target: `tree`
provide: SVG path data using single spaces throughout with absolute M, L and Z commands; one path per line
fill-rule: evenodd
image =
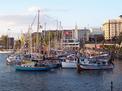
M 21 40 L 16 40 L 15 43 L 15 49 L 20 49 L 21 47 Z
M 117 38 L 117 45 L 118 43 L 120 47 L 122 40 L 122 31 Z
M 9 45 L 8 44 L 8 36 L 7 35 L 3 35 L 1 38 L 5 49 L 7 49 Z

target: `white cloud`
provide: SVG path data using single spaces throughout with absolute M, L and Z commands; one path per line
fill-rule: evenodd
M 29 13 L 30 12 L 34 12 L 40 10 L 41 10 L 41 8 L 37 6 L 32 6 L 28 8 Z
M 38 6 L 32 6 L 30 7 L 26 10 L 30 13 L 34 13 L 38 11 L 39 9 L 41 13 L 41 15 L 45 13 L 45 12 L 49 12 L 51 10 L 49 9 L 42 8 Z
M 0 27 L 12 26 L 16 25 L 15 22 L 11 21 L 5 22 L 7 21 L 0 21 Z
M 58 8 L 42 8 L 38 6 L 32 6 L 27 9 L 29 12 L 37 12 L 39 9 L 42 14 L 48 12 L 68 12 L 69 10 L 68 9 Z
M 46 22 L 47 26 L 46 25 L 47 29 L 56 29 L 57 25 L 57 23 L 56 19 L 45 14 L 45 12 L 51 12 L 49 11 L 53 12 L 51 11 L 55 12 L 60 11 L 65 11 L 65 9 L 48 9 L 44 8 L 44 9 L 40 7 L 36 6 L 31 6 L 33 7 L 29 7 L 25 12 L 10 14 L 0 14 L 0 35 L 5 34 L 7 34 L 8 33 L 8 29 L 10 29 L 9 31 L 12 30 L 12 34 L 13 36 L 17 35 L 18 37 L 18 34 L 21 34 L 21 30 L 25 32 L 26 31 L 27 31 L 29 26 L 32 22 L 34 18 L 37 13 L 37 10 L 40 10 L 40 24 L 44 27 L 42 28 L 46 27 L 44 25 Z M 33 26 L 33 29 L 34 27 L 36 31 L 36 28 L 35 28 L 37 25 L 37 17 Z
M 0 15 L 0 35 L 4 34 L 8 34 L 8 29 L 11 29 L 9 30 L 9 34 L 10 34 L 15 37 L 17 38 L 20 33 L 21 35 L 21 30 L 25 32 L 29 31 L 28 30 L 29 25 L 31 24 L 35 16 L 31 14 L 23 14 L 25 13 L 21 14 L 5 15 Z M 47 29 L 56 29 L 56 20 L 49 16 L 45 15 L 40 15 L 40 24 L 44 27 L 42 28 L 46 27 L 44 25 L 44 23 L 47 23 Z M 34 24 L 33 27 L 34 28 L 33 31 L 36 31 L 37 21 L 37 16 Z

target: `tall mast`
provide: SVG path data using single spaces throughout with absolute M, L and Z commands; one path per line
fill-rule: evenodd
M 40 10 L 38 10 L 38 14 L 37 27 L 37 38 L 36 45 L 36 49 L 38 49 L 39 45 L 39 34 L 40 22 L 39 22 Z
M 32 39 L 32 27 L 36 19 L 37 15 L 38 14 L 36 14 L 32 22 L 29 26 L 29 31 L 30 43 L 30 52 L 32 53 L 33 52 L 33 48 Z M 34 47 L 34 49 L 35 49 L 35 48 Z
M 57 26 L 56 31 L 56 40 L 55 38 L 56 42 L 56 50 L 58 47 L 58 38 L 59 40 L 58 35 L 58 28 L 59 28 L 58 24 L 58 20 L 56 20 L 56 26 L 57 24 L 56 28 Z
M 29 34 L 30 46 L 30 53 L 34 52 L 33 51 L 32 46 L 32 35 L 31 37 L 32 32 L 30 31 L 32 31 L 32 27 L 29 27 L 29 31 L 28 29 Z
M 44 24 L 45 27 L 43 32 L 44 34 L 43 38 L 44 36 L 44 42 L 46 45 L 46 35 L 47 23 L 44 23 Z
M 63 41 L 63 28 L 61 22 L 60 20 L 60 26 L 59 24 L 61 33 L 60 36 L 61 39 L 60 40 L 60 48 L 63 49 L 63 43 L 62 45 Z
M 51 44 L 50 33 L 50 29 L 49 31 L 49 38 L 48 36 L 49 40 L 48 49 L 49 47 L 48 52 L 48 58 L 50 56 L 50 52 Z

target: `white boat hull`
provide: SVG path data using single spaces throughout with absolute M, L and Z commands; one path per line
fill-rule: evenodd
M 86 65 L 80 64 L 80 68 L 82 69 L 89 70 L 100 70 L 109 69 L 113 69 L 114 67 L 114 65 L 113 64 L 107 65 L 98 65 L 100 66 L 96 65 Z
M 13 53 L 13 51 L 0 51 L 0 54 L 9 54 Z
M 62 62 L 62 68 L 77 68 L 77 62 Z

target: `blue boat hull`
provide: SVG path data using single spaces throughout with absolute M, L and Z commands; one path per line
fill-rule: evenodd
M 48 71 L 49 69 L 49 67 L 31 67 L 19 66 L 15 66 L 16 70 L 23 71 Z

